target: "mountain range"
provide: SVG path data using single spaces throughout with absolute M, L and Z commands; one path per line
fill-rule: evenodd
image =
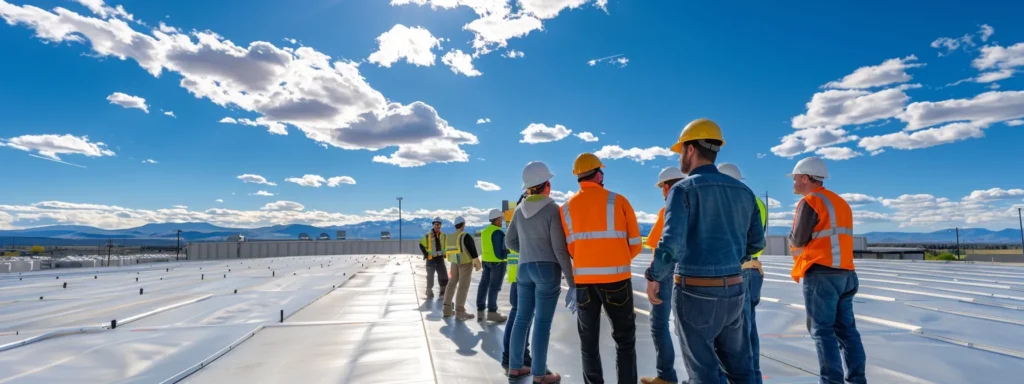
M 65 245 L 100 245 L 112 239 L 118 243 L 137 245 L 170 245 L 176 242 L 177 231 L 181 230 L 181 241 L 224 241 L 230 236 L 240 234 L 251 240 L 283 240 L 298 239 L 299 235 L 304 233 L 315 239 L 322 233 L 334 239 L 337 231 L 346 231 L 346 239 L 379 239 L 382 231 L 390 231 L 392 238 L 399 238 L 398 229 L 395 221 L 369 221 L 360 223 L 338 226 L 319 227 L 299 224 L 279 225 L 256 228 L 228 228 L 201 222 L 183 223 L 163 223 L 149 224 L 134 228 L 109 230 L 87 226 L 69 225 L 60 225 L 14 230 L 0 230 L 0 244 Z M 957 240 L 955 229 L 944 229 L 932 232 L 871 232 L 864 234 L 870 243 L 952 243 Z M 1016 243 L 1020 241 L 1020 232 L 1016 229 L 1007 229 L 996 231 L 975 228 L 959 230 L 960 243 Z M 408 219 L 402 221 L 402 237 L 406 239 L 417 239 L 432 226 L 429 218 Z M 790 227 L 773 226 L 769 228 L 769 235 L 784 236 L 789 234 Z M 451 221 L 445 221 L 442 228 L 446 232 L 455 231 Z M 642 234 L 650 233 L 652 224 L 640 224 Z M 473 232 L 484 228 L 471 226 L 466 229 Z

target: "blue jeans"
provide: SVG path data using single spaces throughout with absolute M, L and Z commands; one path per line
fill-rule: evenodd
M 856 329 L 853 308 L 853 299 L 860 285 L 855 271 L 836 269 L 815 265 L 806 272 L 803 281 L 803 290 L 807 315 L 808 329 L 815 342 L 818 356 L 820 384 L 840 384 L 844 383 L 843 361 L 847 368 L 845 383 L 866 383 L 866 356 L 859 333 Z
M 560 284 L 561 267 L 556 263 L 552 262 L 533 262 L 519 265 L 517 278 L 518 300 L 518 308 L 510 342 L 510 348 L 509 365 L 510 369 L 521 369 L 524 365 L 524 357 L 526 346 L 526 339 L 532 324 L 533 332 L 532 338 L 533 358 L 530 372 L 535 376 L 543 376 L 547 369 L 546 364 L 551 325 L 561 289 Z
M 510 340 L 517 315 L 518 303 L 518 283 L 511 283 L 510 288 L 510 295 L 511 309 L 509 313 L 508 319 L 505 325 L 503 345 L 503 351 L 501 363 L 503 368 L 508 368 L 509 364 L 509 356 Z M 532 359 L 529 350 L 529 342 L 527 339 L 525 346 L 525 350 L 523 364 L 525 366 L 532 366 Z M 527 329 L 527 337 L 529 334 L 529 326 Z
M 506 270 L 506 262 L 482 262 L 482 272 L 478 287 L 476 303 L 478 311 L 484 311 L 485 307 L 490 312 L 497 312 L 498 308 L 497 302 L 497 298 L 500 291 Z
M 747 298 L 744 309 L 746 321 L 748 328 L 752 358 L 752 364 L 754 376 L 754 382 L 758 384 L 762 384 L 763 380 L 759 362 L 759 339 L 756 321 L 756 306 L 759 304 L 764 277 L 757 269 L 743 269 L 742 274 Z
M 750 342 L 744 315 L 745 298 L 745 287 L 741 284 L 724 287 L 702 287 L 676 284 L 674 290 L 674 306 L 677 330 L 683 346 L 682 355 L 690 378 L 688 384 L 720 384 L 720 370 L 724 370 L 729 382 L 733 384 L 755 384 L 751 362 Z
M 662 304 L 653 305 L 650 316 L 651 335 L 653 340 L 656 351 L 656 362 L 657 376 L 666 381 L 673 382 L 677 382 L 678 378 L 674 366 L 674 361 L 675 353 L 673 343 L 670 332 L 670 322 L 669 318 L 672 310 L 672 296 L 673 292 L 672 287 L 674 286 L 672 275 L 667 275 L 669 277 L 660 282 L 660 287 L 658 298 L 662 300 Z

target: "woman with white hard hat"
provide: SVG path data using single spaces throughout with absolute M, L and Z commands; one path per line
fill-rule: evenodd
M 532 373 L 535 383 L 556 383 L 560 381 L 561 375 L 546 370 L 547 352 L 552 320 L 561 291 L 559 274 L 564 276 L 570 288 L 575 287 L 572 266 L 558 205 L 548 196 L 551 191 L 550 179 L 554 176 L 543 162 L 530 162 L 523 170 L 523 189 L 527 190 L 529 196 L 516 209 L 506 239 L 507 248 L 519 253 L 518 282 L 518 308 L 510 340 L 508 376 L 515 379 Z M 532 345 L 532 367 L 523 366 L 527 334 L 533 328 Z M 566 305 L 575 312 L 575 298 L 566 296 Z

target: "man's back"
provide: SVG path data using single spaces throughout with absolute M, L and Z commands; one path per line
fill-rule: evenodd
M 739 274 L 741 262 L 745 257 L 762 249 L 765 243 L 763 229 L 754 194 L 746 185 L 718 171 L 712 166 L 695 169 L 688 178 L 681 181 L 673 187 L 668 197 L 663 238 L 660 246 L 678 255 L 677 273 L 689 276 L 713 277 Z M 672 217 L 680 215 L 685 217 Z

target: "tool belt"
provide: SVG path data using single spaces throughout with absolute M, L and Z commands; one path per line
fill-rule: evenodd
M 683 285 L 684 281 L 686 286 L 711 287 L 724 287 L 742 284 L 743 280 L 742 276 L 736 275 L 709 278 L 703 277 L 694 277 L 678 275 L 674 275 L 674 283 L 677 285 Z

